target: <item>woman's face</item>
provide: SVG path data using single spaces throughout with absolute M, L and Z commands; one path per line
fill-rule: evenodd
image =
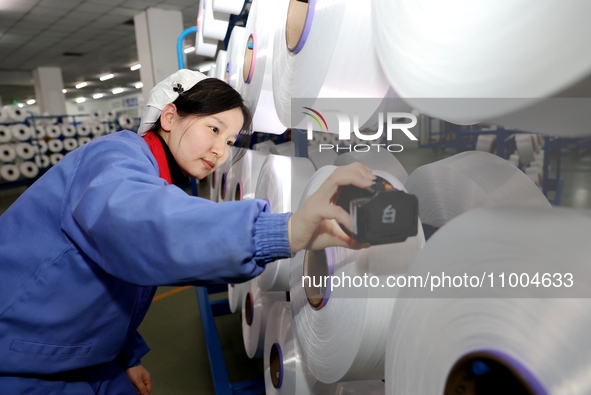
M 219 167 L 227 160 L 230 154 L 230 149 L 236 140 L 244 122 L 241 108 L 236 108 L 212 115 L 200 117 L 193 117 L 179 118 L 173 105 L 168 105 L 173 107 L 171 115 L 168 106 L 164 110 L 161 117 L 162 130 L 161 134 L 178 164 L 185 174 L 198 179 L 202 179 Z

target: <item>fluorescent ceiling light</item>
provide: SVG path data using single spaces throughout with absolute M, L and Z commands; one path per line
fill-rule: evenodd
M 20 108 L 24 107 L 24 104 L 20 103 L 19 102 L 17 106 Z
M 108 75 L 104 75 L 99 78 L 101 82 L 102 81 L 106 81 L 106 80 L 114 78 L 114 74 L 106 74 Z
M 211 65 L 207 66 L 204 66 L 200 68 L 199 67 L 199 72 L 205 73 L 206 72 L 210 71 L 212 67 Z
M 36 103 L 37 102 L 33 99 L 31 99 L 26 102 L 28 105 L 32 105 Z
M 130 67 L 131 72 L 132 71 L 133 71 L 137 70 L 141 68 L 141 64 L 136 64 Z
M 195 47 L 191 47 L 184 49 L 184 52 L 185 54 L 190 53 L 194 51 L 195 51 Z
M 75 85 L 76 89 L 80 89 L 87 86 L 88 85 L 87 82 L 81 82 L 83 83 L 78 83 L 80 84 Z
M 116 88 L 112 90 L 113 95 L 114 94 L 118 94 L 124 92 L 124 89 L 122 88 Z
M 65 93 L 63 94 L 67 93 L 67 90 L 66 89 L 62 89 L 62 93 Z
M 76 99 L 76 103 L 80 103 L 78 104 L 85 102 L 86 100 L 86 98 L 82 97 L 80 97 Z
M 143 83 L 141 82 L 139 82 L 135 84 L 135 88 L 138 89 L 144 88 L 143 87 Z
M 93 99 L 99 99 L 103 97 L 105 95 L 101 93 L 97 93 L 99 94 L 94 94 L 93 97 Z

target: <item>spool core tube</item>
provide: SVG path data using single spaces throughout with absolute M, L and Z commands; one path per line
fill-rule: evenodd
M 252 33 L 249 37 L 246 44 L 244 59 L 243 72 L 243 76 L 244 82 L 250 84 L 253 77 L 256 64 L 257 41 L 255 33 Z
M 290 0 L 286 22 L 286 44 L 289 50 L 295 54 L 299 53 L 304 46 L 310 31 L 314 15 L 316 0 Z
M 323 308 L 328 302 L 331 292 L 329 287 L 330 283 L 330 278 L 333 274 L 333 259 L 329 249 L 317 251 L 305 251 L 303 267 L 303 285 L 307 299 L 312 308 L 319 310 Z
M 234 201 L 239 201 L 243 200 L 243 187 L 241 182 L 239 182 L 236 186 L 234 198 Z
M 227 174 L 225 171 L 222 175 L 221 184 L 221 188 L 220 195 L 222 200 L 225 200 L 226 195 L 227 183 Z
M 521 364 L 509 357 L 495 352 L 474 352 L 466 355 L 458 360 L 450 371 L 445 386 L 444 395 L 490 395 L 495 394 L 518 395 L 549 395 L 539 383 Z
M 271 348 L 270 353 L 269 361 L 270 375 L 273 386 L 278 389 L 281 388 L 282 384 L 284 371 L 283 360 L 283 356 L 281 347 L 278 343 L 274 343 Z
M 246 295 L 244 303 L 245 303 L 245 316 L 246 322 L 248 326 L 251 326 L 254 320 L 254 304 L 252 292 L 248 292 Z

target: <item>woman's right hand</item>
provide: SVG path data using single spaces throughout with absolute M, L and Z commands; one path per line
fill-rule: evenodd
M 291 250 L 295 253 L 302 249 L 317 250 L 326 248 L 330 246 L 341 246 L 356 249 L 367 247 L 368 245 L 358 243 L 344 232 L 335 221 L 341 224 L 350 230 L 351 217 L 344 209 L 331 202 L 339 187 L 347 185 L 353 185 L 363 189 L 371 186 L 376 177 L 368 167 L 358 162 L 349 165 L 338 167 L 312 195 L 302 204 L 298 210 L 291 215 L 289 222 L 289 238 Z
M 152 388 L 151 378 L 149 372 L 141 365 L 131 367 L 125 370 L 126 375 L 127 375 L 134 386 L 139 395 L 146 395 L 151 394 Z

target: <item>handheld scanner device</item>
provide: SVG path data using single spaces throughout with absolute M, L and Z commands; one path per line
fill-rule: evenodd
M 340 187 L 332 203 L 339 205 L 350 214 L 352 231 L 349 231 L 341 225 L 342 229 L 351 237 L 361 243 L 368 243 L 372 245 L 390 244 L 405 241 L 408 237 L 418 235 L 418 200 L 416 196 L 397 190 L 386 180 L 378 176 L 372 186 L 368 189 L 363 189 L 350 185 Z

